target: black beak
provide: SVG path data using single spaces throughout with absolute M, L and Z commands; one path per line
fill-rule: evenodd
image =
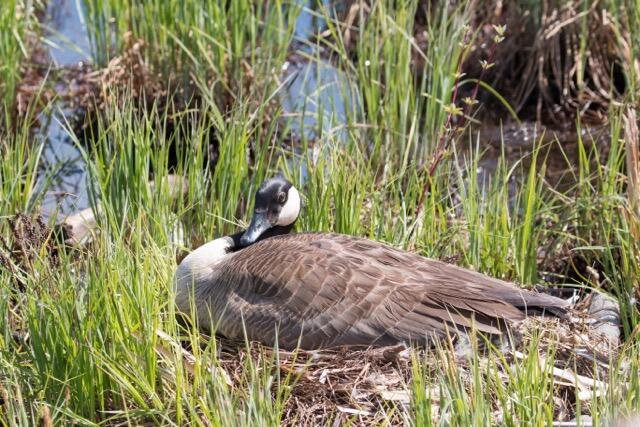
M 242 247 L 245 247 L 252 244 L 257 241 L 260 236 L 266 231 L 272 227 L 270 222 L 267 217 L 266 212 L 255 212 L 254 215 L 248 228 L 243 234 L 240 239 L 240 243 Z

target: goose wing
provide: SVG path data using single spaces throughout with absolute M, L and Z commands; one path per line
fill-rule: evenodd
M 402 251 L 380 243 L 345 235 L 305 233 L 270 238 L 246 248 L 227 261 L 217 280 L 235 284 L 228 300 L 229 313 L 221 324 L 231 335 L 245 333 L 237 326 L 242 319 L 249 338 L 265 342 L 277 342 L 286 347 L 318 348 L 339 345 L 368 344 L 393 344 L 404 341 L 423 342 L 457 328 L 474 326 L 481 331 L 499 333 L 497 319 L 522 320 L 526 309 L 561 309 L 566 304 L 563 300 L 522 290 L 511 284 L 451 265 Z

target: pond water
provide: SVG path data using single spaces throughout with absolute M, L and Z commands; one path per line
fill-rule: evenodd
M 86 62 L 90 61 L 90 44 L 86 26 L 84 22 L 84 16 L 82 0 L 49 0 L 44 25 L 47 30 L 45 36 L 48 41 L 48 52 L 52 62 L 57 68 L 68 66 L 77 65 L 82 62 Z
M 81 0 L 49 0 L 44 22 L 46 46 L 52 69 L 49 77 L 56 80 L 54 87 L 60 96 L 44 111 L 39 114 L 39 127 L 35 137 L 43 146 L 40 170 L 39 184 L 48 188 L 44 196 L 41 210 L 46 219 L 55 216 L 59 220 L 76 211 L 89 207 L 89 201 L 86 183 L 86 166 L 81 152 L 69 134 L 68 128 L 77 121 L 75 109 L 68 106 L 64 98 L 68 85 L 61 70 L 67 67 L 81 68 L 90 61 L 89 52 L 89 40 L 82 16 Z
M 325 145 L 327 140 L 342 143 L 347 142 L 349 121 L 362 117 L 361 106 L 361 98 L 356 85 L 350 82 L 346 74 L 325 58 L 327 54 L 320 45 L 314 42 L 327 27 L 324 14 L 340 11 L 343 2 L 333 2 L 326 0 L 303 0 L 298 2 L 300 10 L 295 22 L 293 43 L 290 48 L 291 53 L 283 66 L 282 75 L 285 83 L 279 94 L 279 99 L 283 110 L 282 125 L 289 133 L 293 141 L 308 140 L 311 144 L 310 153 L 301 152 L 294 144 L 294 152 L 286 160 L 291 168 L 300 170 L 301 187 L 307 180 L 308 159 L 312 160 L 321 155 L 329 155 L 329 147 Z

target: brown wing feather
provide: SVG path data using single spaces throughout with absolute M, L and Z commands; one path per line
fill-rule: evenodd
M 377 242 L 343 235 L 305 233 L 269 238 L 240 251 L 223 264 L 216 280 L 218 289 L 229 289 L 227 312 L 220 323 L 220 332 L 232 336 L 241 336 L 240 320 L 244 320 L 248 338 L 269 343 L 277 338 L 281 346 L 295 347 L 299 340 L 304 349 L 350 344 L 392 344 L 404 341 L 424 342 L 434 335 L 442 335 L 447 330 L 474 325 L 479 330 L 498 334 L 496 319 L 513 321 L 525 318 L 524 309 L 549 309 L 562 310 L 566 303 L 560 299 L 519 289 L 515 285 L 447 264 L 402 251 Z

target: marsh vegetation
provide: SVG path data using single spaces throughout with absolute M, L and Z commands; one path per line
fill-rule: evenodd
M 0 8 L 0 422 L 7 425 L 278 425 L 282 424 L 429 425 L 602 425 L 640 411 L 640 165 L 637 111 L 640 64 L 640 4 L 633 0 L 443 2 L 439 1 L 348 1 L 340 2 L 176 0 L 3 0 Z M 570 321 L 530 319 L 518 327 L 519 346 L 503 348 L 473 337 L 464 353 L 446 341 L 432 349 L 406 351 L 396 348 L 290 352 L 271 347 L 216 338 L 177 321 L 171 283 L 177 260 L 204 242 L 246 226 L 256 189 L 265 178 L 281 171 L 302 191 L 305 205 L 296 230 L 333 231 L 366 237 L 574 300 L 575 310 Z M 62 225 L 67 217 L 89 207 L 96 223 L 80 240 L 70 239 Z M 612 297 L 618 307 L 605 319 L 588 312 L 595 295 Z M 610 321 L 620 338 L 603 337 L 596 327 Z

